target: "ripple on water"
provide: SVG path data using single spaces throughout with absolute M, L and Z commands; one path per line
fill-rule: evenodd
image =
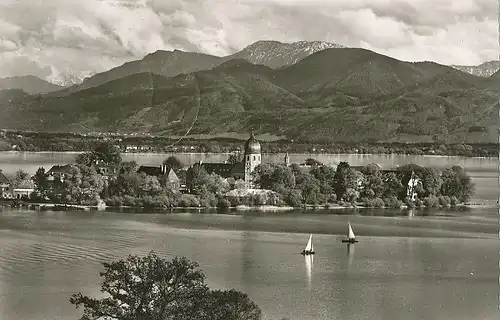
M 45 244 L 25 241 L 23 244 L 22 240 L 17 242 L 2 243 L 2 248 L 0 251 L 0 267 L 1 271 L 0 278 L 10 278 L 37 271 L 45 271 L 57 266 L 58 269 L 71 269 L 79 267 L 83 264 L 99 264 L 102 262 L 112 260 L 122 256 L 119 251 L 122 251 L 125 247 L 116 245 L 114 249 L 107 246 L 107 248 L 95 246 L 55 243 Z

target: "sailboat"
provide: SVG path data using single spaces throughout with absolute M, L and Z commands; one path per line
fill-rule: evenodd
M 348 222 L 348 239 L 346 240 L 342 240 L 343 243 L 355 243 L 359 242 L 355 239 L 355 237 L 354 233 L 350 224 L 350 222 Z
M 301 254 L 306 255 L 315 254 L 313 247 L 312 240 L 312 233 L 309 238 L 308 242 L 305 248 L 301 253 Z

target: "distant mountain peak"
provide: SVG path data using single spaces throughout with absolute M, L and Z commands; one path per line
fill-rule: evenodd
M 484 77 L 488 77 L 500 70 L 500 60 L 495 60 L 491 61 L 488 61 L 476 66 L 454 65 L 450 66 L 461 71 L 475 75 Z
M 245 59 L 255 64 L 261 64 L 273 68 L 278 68 L 291 65 L 318 51 L 335 48 L 345 48 L 345 46 L 328 42 L 316 41 L 301 41 L 289 43 L 285 43 L 273 40 L 261 40 L 249 45 L 242 50 L 225 58 L 226 59 Z

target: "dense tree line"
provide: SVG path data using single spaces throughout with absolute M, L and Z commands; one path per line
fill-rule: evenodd
M 403 203 L 409 206 L 420 206 L 424 205 L 429 207 L 455 205 L 468 202 L 474 194 L 475 187 L 470 178 L 462 168 L 457 166 L 440 171 L 432 168 L 426 168 L 411 164 L 400 167 L 393 171 L 383 171 L 375 164 L 354 168 L 346 162 L 342 162 L 335 168 L 324 165 L 313 159 L 307 159 L 308 166 L 271 164 L 265 163 L 258 166 L 254 173 L 254 184 L 259 188 L 272 191 L 249 195 L 241 194 L 236 191 L 228 194 L 232 187 L 227 180 L 215 174 L 209 174 L 201 167 L 194 167 L 187 173 L 182 164 L 176 157 L 171 156 L 163 162 L 177 174 L 182 180 L 186 180 L 188 194 L 179 192 L 179 188 L 166 179 L 166 175 L 151 176 L 139 171 L 136 162 L 126 162 L 122 161 L 119 149 L 111 143 L 102 143 L 90 151 L 77 156 L 77 164 L 71 166 L 63 178 L 55 177 L 53 181 L 49 181 L 44 168 L 40 168 L 32 178 L 36 191 L 33 197 L 62 203 L 94 205 L 103 198 L 108 206 L 124 206 L 154 208 L 189 207 L 228 207 L 240 205 L 286 205 L 296 207 L 307 205 L 320 206 L 337 205 L 365 205 L 371 207 L 400 207 Z M 418 198 L 412 202 L 407 196 L 408 183 L 413 172 L 420 182 L 414 187 Z M 239 179 L 234 186 L 237 190 L 246 188 L 245 183 Z M 17 180 L 22 181 L 27 179 L 23 172 L 18 172 Z M 106 175 L 100 170 L 106 168 Z
M 383 172 L 375 163 L 358 169 L 351 168 L 347 162 L 341 162 L 336 169 L 327 166 L 319 165 L 308 167 L 302 167 L 295 164 L 288 166 L 276 164 L 262 164 L 256 168 L 255 181 L 259 187 L 275 191 L 280 195 L 281 201 L 288 205 L 295 206 L 304 205 L 327 205 L 337 203 L 343 205 L 349 204 L 354 205 L 360 204 L 372 207 L 400 207 L 404 203 L 412 207 L 425 205 L 430 207 L 455 205 L 469 201 L 475 192 L 475 185 L 461 167 L 455 166 L 441 172 L 432 168 L 426 168 L 411 164 L 400 167 L 394 171 Z M 414 202 L 407 197 L 407 187 L 413 171 L 420 181 L 415 188 L 418 196 Z

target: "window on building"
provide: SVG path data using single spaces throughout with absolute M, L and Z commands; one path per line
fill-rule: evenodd
M 255 161 L 256 160 L 256 156 L 253 156 L 253 161 Z

